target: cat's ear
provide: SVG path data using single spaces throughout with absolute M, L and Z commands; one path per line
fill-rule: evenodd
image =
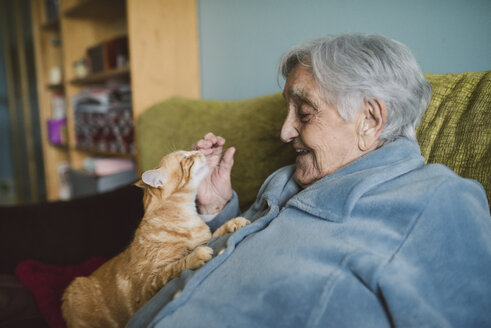
M 145 184 L 141 179 L 139 180 L 138 181 L 134 183 L 134 186 L 141 188 L 144 188 L 145 186 Z
M 145 171 L 142 175 L 142 181 L 146 184 L 152 187 L 156 188 L 161 186 L 164 185 L 167 180 L 165 174 L 161 171 L 156 169 L 152 169 L 152 170 Z

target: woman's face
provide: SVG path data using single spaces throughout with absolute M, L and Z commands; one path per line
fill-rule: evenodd
M 281 140 L 288 143 L 292 142 L 293 147 L 297 153 L 295 179 L 298 184 L 304 188 L 348 164 L 363 155 L 358 146 L 357 123 L 358 114 L 349 122 L 345 121 L 334 106 L 325 102 L 319 93 L 315 80 L 309 68 L 302 65 L 297 65 L 288 76 L 285 85 L 283 94 L 288 106 L 288 112 L 281 131 Z

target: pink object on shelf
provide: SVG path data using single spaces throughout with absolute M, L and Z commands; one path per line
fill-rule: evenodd
M 117 158 L 89 158 L 84 161 L 83 167 L 84 166 L 85 171 L 89 172 L 98 176 L 102 176 L 114 174 L 125 171 L 131 170 L 135 168 L 135 165 L 133 161 L 129 159 Z

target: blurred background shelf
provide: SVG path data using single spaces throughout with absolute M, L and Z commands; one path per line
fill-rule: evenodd
M 90 74 L 83 78 L 78 78 L 70 80 L 71 84 L 80 86 L 93 84 L 102 83 L 111 79 L 124 78 L 128 79 L 130 75 L 130 67 L 123 67 L 121 68 L 114 69 L 107 71 Z
M 41 29 L 45 30 L 46 31 L 54 31 L 59 30 L 60 25 L 60 21 L 58 18 L 54 18 L 46 21 L 41 25 Z
M 54 201 L 64 197 L 62 184 L 66 182 L 65 171 L 83 169 L 83 161 L 94 156 L 119 157 L 133 160 L 138 168 L 136 142 L 128 148 L 131 154 L 100 151 L 93 148 L 82 148 L 87 145 L 80 142 L 80 126 L 77 122 L 76 109 L 73 100 L 78 95 L 89 89 L 101 90 L 116 82 L 127 85 L 131 91 L 130 108 L 133 121 L 149 106 L 173 96 L 200 98 L 200 87 L 197 12 L 197 0 L 30 0 L 31 10 L 40 123 L 47 200 Z M 132 124 L 127 122 L 122 126 L 119 118 L 115 123 L 108 119 L 104 126 L 112 130 L 126 128 Z M 66 125 L 61 127 L 61 133 L 50 133 L 49 125 L 54 126 L 56 121 L 66 118 Z M 119 51 L 123 44 L 128 50 L 114 62 L 112 54 Z M 65 117 L 53 109 L 64 101 Z M 64 146 L 56 145 L 52 138 L 61 134 Z M 81 62 L 86 67 L 79 71 Z M 88 115 L 86 120 L 95 120 Z M 101 57 L 109 60 L 97 61 Z M 95 140 L 94 145 L 98 145 L 100 141 Z M 123 118 L 127 119 L 127 112 Z
M 60 83 L 56 84 L 47 84 L 46 86 L 49 90 L 54 91 L 63 91 L 65 87 L 63 83 Z
M 63 12 L 63 16 L 69 18 L 81 18 L 86 17 L 94 19 L 101 19 L 108 18 L 117 17 L 125 15 L 126 5 L 126 1 L 122 0 L 83 0 L 67 8 Z
M 77 150 L 84 152 L 90 153 L 90 154 L 95 156 L 110 157 L 119 157 L 124 158 L 135 159 L 137 154 L 129 153 L 114 152 L 108 151 L 104 151 L 92 148 L 80 147 L 76 146 Z

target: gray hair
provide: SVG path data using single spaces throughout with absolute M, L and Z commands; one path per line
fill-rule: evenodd
M 303 65 L 311 69 L 320 91 L 325 101 L 337 107 L 339 114 L 346 120 L 350 120 L 356 112 L 363 101 L 377 99 L 384 101 L 388 111 L 388 118 L 380 139 L 385 143 L 402 136 L 416 141 L 415 129 L 427 107 L 431 98 L 432 89 L 411 52 L 405 45 L 382 36 L 375 35 L 347 34 L 348 35 L 329 36 L 299 45 L 290 50 L 282 57 L 279 68 L 279 73 L 286 79 L 291 71 L 299 64 Z

